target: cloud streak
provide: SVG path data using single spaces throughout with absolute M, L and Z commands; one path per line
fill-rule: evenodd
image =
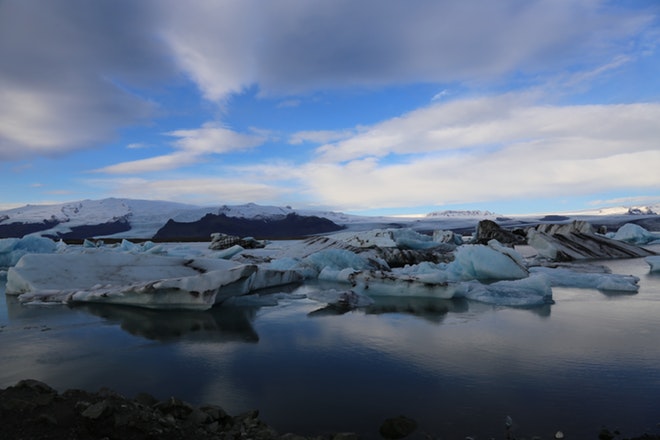
M 165 134 L 176 139 L 172 144 L 176 151 L 170 154 L 119 163 L 95 170 L 95 172 L 113 174 L 136 174 L 146 172 L 155 172 L 176 169 L 198 163 L 210 154 L 221 154 L 249 149 L 262 144 L 266 139 L 261 135 L 254 135 L 242 134 L 217 125 L 216 123 L 207 123 L 198 129 L 176 130 Z

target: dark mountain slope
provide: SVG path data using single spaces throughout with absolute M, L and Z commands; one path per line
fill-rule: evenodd
M 272 239 L 295 238 L 307 236 L 315 234 L 331 232 L 343 229 L 344 228 L 327 219 L 314 216 L 302 216 L 295 214 L 290 214 L 282 218 L 255 218 L 229 217 L 223 214 L 208 214 L 199 220 L 192 222 L 178 222 L 171 219 L 155 234 L 154 239 L 195 239 L 203 241 L 209 240 L 211 234 L 217 232 L 244 237 L 250 236 L 259 239 Z

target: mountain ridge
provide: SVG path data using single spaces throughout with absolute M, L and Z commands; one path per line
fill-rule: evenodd
M 295 209 L 290 206 L 275 206 L 250 203 L 236 205 L 202 206 L 168 201 L 119 198 L 107 198 L 96 200 L 87 199 L 57 204 L 29 205 L 0 211 L 0 238 L 19 237 L 30 234 L 37 234 L 59 238 L 71 238 L 83 234 L 85 238 L 98 237 L 137 238 L 150 239 L 170 220 L 181 223 L 198 221 L 209 214 L 249 220 L 260 219 L 283 219 L 292 214 L 305 217 L 315 217 L 327 219 L 338 225 L 355 228 L 380 227 L 398 227 L 407 226 L 422 230 L 443 228 L 454 229 L 474 226 L 480 220 L 498 218 L 509 220 L 509 216 L 503 217 L 490 211 L 472 210 L 455 210 L 435 211 L 423 216 L 405 218 L 392 216 L 359 216 L 340 212 L 305 209 Z M 623 219 L 654 217 L 660 210 L 660 205 L 651 205 L 594 209 L 564 214 L 566 219 L 591 217 L 602 218 L 619 216 Z M 545 221 L 541 214 L 514 216 L 524 223 L 532 221 Z

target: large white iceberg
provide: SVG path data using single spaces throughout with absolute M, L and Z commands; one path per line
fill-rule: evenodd
M 487 245 L 463 245 L 456 249 L 454 261 L 448 264 L 448 269 L 462 279 L 467 280 L 473 279 L 482 280 L 507 280 L 524 278 L 528 276 L 528 272 L 524 265 L 523 257 L 516 251 L 510 248 L 505 247 L 495 240 L 491 240 Z
M 132 305 L 153 308 L 207 309 L 231 296 L 244 294 L 258 289 L 300 280 L 299 274 L 265 268 L 261 271 L 256 265 L 247 265 L 221 259 L 203 258 L 191 259 L 153 255 L 145 253 L 111 252 L 100 250 L 89 250 L 83 253 L 55 254 L 27 254 L 16 265 L 8 270 L 7 277 L 6 294 L 19 295 L 19 299 L 24 302 L 38 301 L 43 302 L 97 302 Z

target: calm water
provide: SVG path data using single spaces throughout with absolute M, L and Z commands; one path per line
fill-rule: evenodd
M 317 433 L 327 431 L 355 431 L 368 438 L 378 438 L 378 428 L 383 419 L 403 413 L 419 422 L 416 439 L 428 432 L 436 438 L 505 438 L 503 418 L 512 416 L 517 436 L 550 438 L 560 429 L 570 438 L 595 438 L 602 425 L 629 435 L 660 431 L 660 276 L 651 274 L 643 259 L 607 262 L 614 272 L 640 276 L 639 294 L 607 294 L 595 290 L 554 288 L 555 305 L 529 310 L 489 306 L 461 300 L 443 301 L 381 300 L 371 308 L 339 315 L 320 310 L 320 304 L 306 299 L 281 301 L 277 307 L 224 307 L 205 312 L 157 312 L 125 307 L 89 306 L 21 306 L 0 287 L 0 388 L 24 378 L 39 378 L 61 390 L 69 388 L 99 389 L 103 385 L 130 396 L 144 390 L 160 398 L 175 395 L 191 402 L 220 404 L 231 414 L 258 407 L 263 419 L 281 432 Z

